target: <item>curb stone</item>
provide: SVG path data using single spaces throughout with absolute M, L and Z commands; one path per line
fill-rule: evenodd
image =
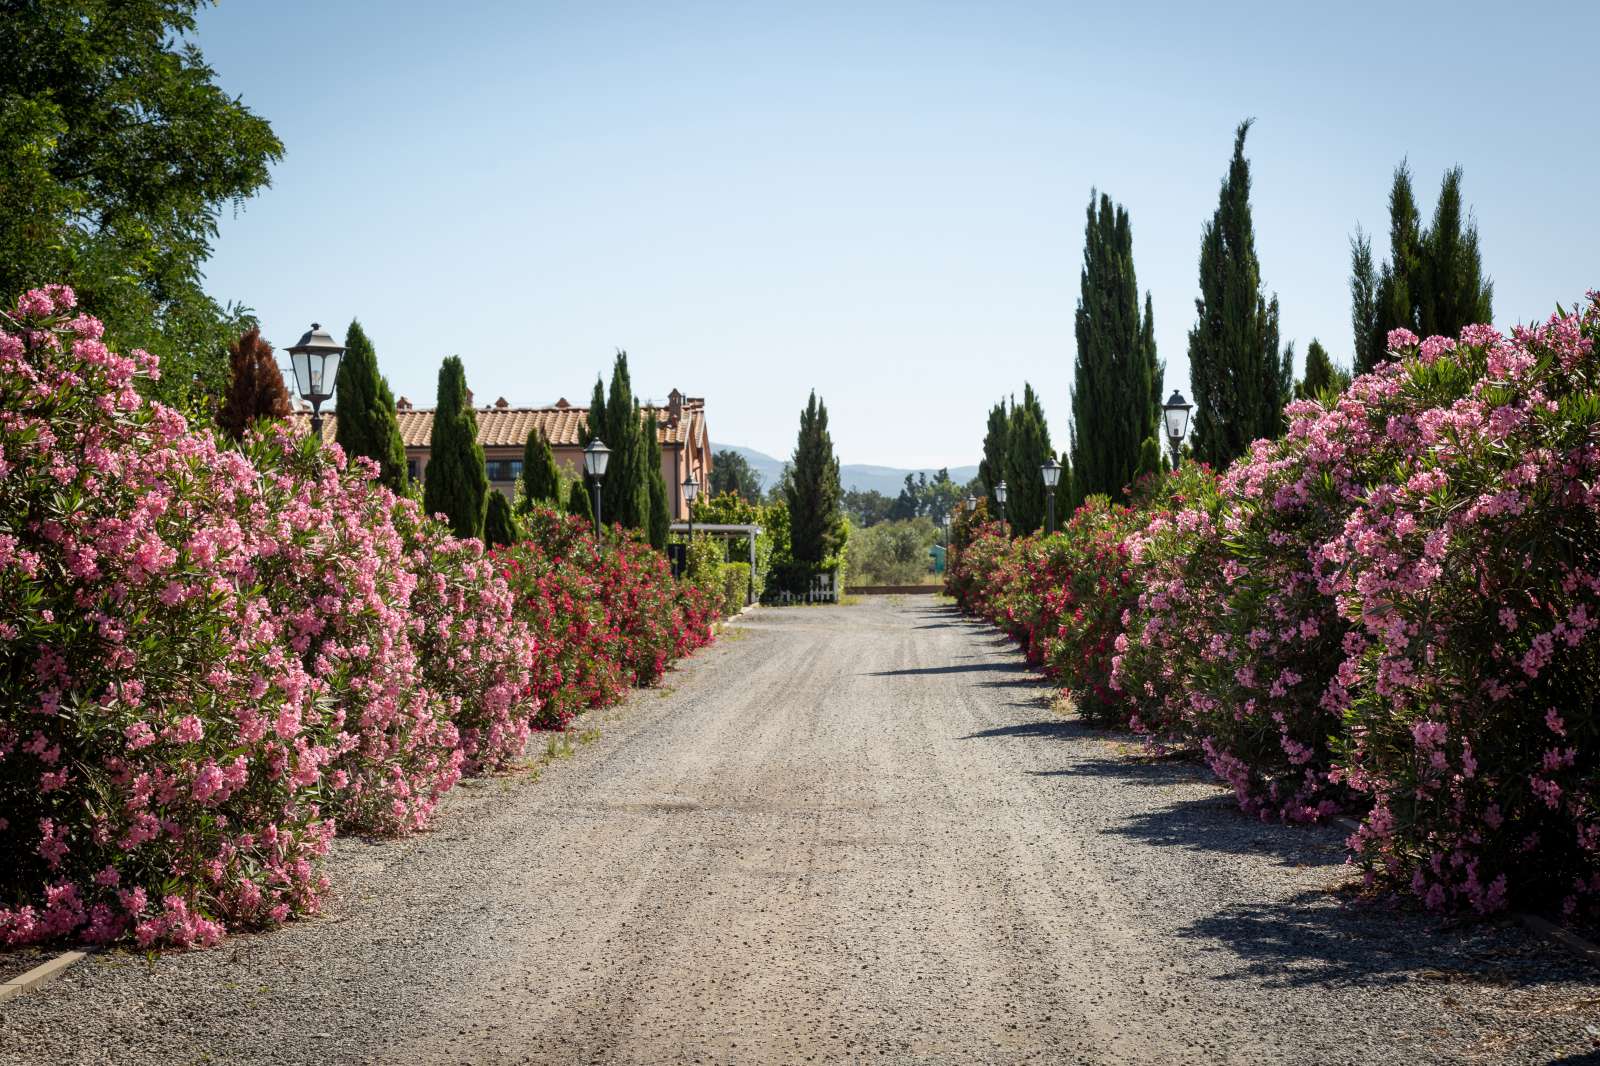
M 25 992 L 48 985 L 68 969 L 86 957 L 88 953 L 84 951 L 67 951 L 11 980 L 0 985 L 0 1002 L 4 1002 Z
M 1600 962 L 1600 946 L 1538 915 L 1526 912 L 1512 912 L 1512 916 L 1527 930 L 1548 942 L 1562 946 L 1592 961 Z M 1359 823 L 1348 817 L 1341 816 L 1331 819 L 1332 823 L 1353 833 L 1359 829 Z

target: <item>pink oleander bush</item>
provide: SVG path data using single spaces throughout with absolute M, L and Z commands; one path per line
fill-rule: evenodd
M 1317 550 L 1319 578 L 1357 634 L 1340 668 L 1347 697 L 1339 772 L 1372 806 L 1353 842 L 1357 859 L 1373 876 L 1408 885 L 1430 908 L 1466 906 L 1486 913 L 1516 902 L 1592 911 L 1600 880 L 1600 724 L 1595 713 L 1596 682 L 1600 679 L 1600 474 L 1600 304 L 1593 293 L 1588 308 L 1503 337 L 1488 327 L 1471 327 L 1457 340 L 1391 335 L 1399 365 L 1366 381 L 1370 402 L 1400 409 L 1383 423 L 1383 432 L 1403 460 L 1351 510 L 1340 532 Z
M 1486 326 L 1470 327 L 1457 339 L 1391 334 L 1393 361 L 1357 380 L 1327 408 L 1307 400 L 1290 405 L 1284 438 L 1261 442 L 1219 477 L 1186 465 L 1128 515 L 1097 503 L 1080 511 L 1056 538 L 1011 541 L 976 526 L 946 583 L 965 606 L 1022 640 L 1032 660 L 1075 695 L 1091 720 L 1128 724 L 1157 747 L 1195 747 L 1251 814 L 1290 821 L 1316 821 L 1344 808 L 1365 814 L 1350 847 L 1372 881 L 1414 892 L 1427 906 L 1492 912 L 1514 903 L 1593 913 L 1600 890 L 1600 733 L 1592 695 L 1600 670 L 1600 384 L 1594 347 L 1600 331 L 1600 296 L 1592 293 L 1584 310 L 1503 336 Z
M 76 313 L 72 290 L 54 286 L 25 294 L 0 330 L 0 856 L 0 945 L 66 938 L 182 947 L 211 945 L 228 929 L 265 927 L 315 910 L 330 886 L 317 866 L 337 828 L 395 835 L 427 826 L 442 795 L 465 773 L 494 771 L 522 753 L 534 723 L 565 722 L 561 655 L 593 664 L 578 693 L 589 704 L 618 698 L 622 686 L 653 682 L 669 661 L 709 640 L 712 612 L 673 583 L 661 557 L 630 541 L 595 557 L 563 553 L 551 565 L 555 640 L 545 641 L 543 615 L 512 590 L 499 562 L 378 484 L 373 466 L 276 425 L 253 431 L 235 448 L 137 392 L 139 378 L 160 374 L 153 356 L 109 352 L 96 319 Z

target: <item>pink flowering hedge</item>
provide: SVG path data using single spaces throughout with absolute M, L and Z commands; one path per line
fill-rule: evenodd
M 651 682 L 671 659 L 709 639 L 709 618 L 630 543 L 596 566 L 565 556 L 552 564 L 575 596 L 532 611 L 476 540 L 463 541 L 373 480 L 373 466 L 273 426 L 231 447 L 136 391 L 139 379 L 160 374 L 154 357 L 109 352 L 96 319 L 76 313 L 71 290 L 58 285 L 26 294 L 0 330 L 0 856 L 0 945 L 68 937 L 102 943 L 126 937 L 143 946 L 207 946 L 230 928 L 261 928 L 315 910 L 330 886 L 317 866 L 336 829 L 397 835 L 427 826 L 441 797 L 462 775 L 504 768 L 567 693 L 549 680 L 556 651 L 541 635 L 551 620 L 611 682 L 582 693 L 587 705 L 617 699 L 622 685 Z M 595 581 L 601 589 L 600 632 L 566 620 L 592 612 Z
M 1313 822 L 1345 809 L 1364 816 L 1350 847 L 1370 879 L 1415 893 L 1427 906 L 1492 912 L 1512 904 L 1592 910 L 1600 890 L 1600 735 L 1592 695 L 1600 669 L 1600 329 L 1600 300 L 1592 293 L 1586 308 L 1504 336 L 1486 326 L 1470 327 L 1458 339 L 1390 335 L 1395 360 L 1357 381 L 1330 406 L 1295 402 L 1282 440 L 1261 442 L 1218 478 L 1188 466 L 1125 521 L 1100 506 L 1053 538 L 1007 542 L 985 527 L 953 565 L 949 586 L 968 608 L 1006 628 L 1097 720 L 1128 724 L 1158 745 L 1192 746 L 1234 790 L 1242 807 L 1265 818 Z M 1107 615 L 1121 609 L 1106 656 Z

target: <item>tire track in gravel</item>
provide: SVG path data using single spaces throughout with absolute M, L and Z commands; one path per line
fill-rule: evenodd
M 1050 711 L 1047 690 L 994 633 L 928 598 L 879 598 L 846 607 L 762 610 L 731 623 L 724 640 L 669 675 L 670 690 L 640 692 L 602 718 L 604 734 L 530 783 L 516 778 L 475 782 L 446 797 L 437 831 L 391 845 L 339 840 L 329 866 L 339 892 L 326 918 L 153 963 L 115 952 L 75 968 L 49 993 L 0 1006 L 0 1061 L 67 1063 L 794 1063 L 1543 1062 L 1593 1051 L 1600 987 L 1586 968 L 1499 924 L 1451 931 L 1419 915 L 1346 903 L 1325 889 L 1347 877 L 1337 832 L 1262 826 L 1233 813 L 1222 790 L 1191 766 L 1128 761 L 1113 738 Z

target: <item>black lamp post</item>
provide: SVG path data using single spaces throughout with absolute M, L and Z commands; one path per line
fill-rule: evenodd
M 698 493 L 699 484 L 691 472 L 682 485 L 682 490 L 686 506 L 688 522 L 688 536 L 689 550 L 692 551 L 693 535 L 693 505 Z
M 1060 480 L 1062 467 L 1052 455 L 1041 467 L 1041 472 L 1047 495 L 1047 533 L 1052 535 L 1055 531 L 1055 493 Z
M 1163 406 L 1163 412 L 1166 430 L 1172 454 L 1172 463 L 1175 470 L 1179 465 L 1181 444 L 1186 433 L 1189 416 L 1192 406 L 1178 390 L 1174 390 L 1173 394 Z
M 611 450 L 596 436 L 584 450 L 584 466 L 585 472 L 591 483 L 594 503 L 594 514 L 595 530 L 598 537 L 602 526 L 601 504 L 602 500 L 601 484 L 605 475 Z
M 1005 521 L 1005 507 L 1008 496 L 1008 488 L 1005 481 L 1001 480 L 995 488 L 994 493 L 998 508 L 998 517 L 1002 525 L 1002 533 L 1007 532 Z
M 297 388 L 301 398 L 312 405 L 311 430 L 313 435 L 320 443 L 322 424 L 320 406 L 333 396 L 339 363 L 345 348 L 337 343 L 318 323 L 313 323 L 311 329 L 302 336 L 298 343 L 287 349 L 290 355 Z

